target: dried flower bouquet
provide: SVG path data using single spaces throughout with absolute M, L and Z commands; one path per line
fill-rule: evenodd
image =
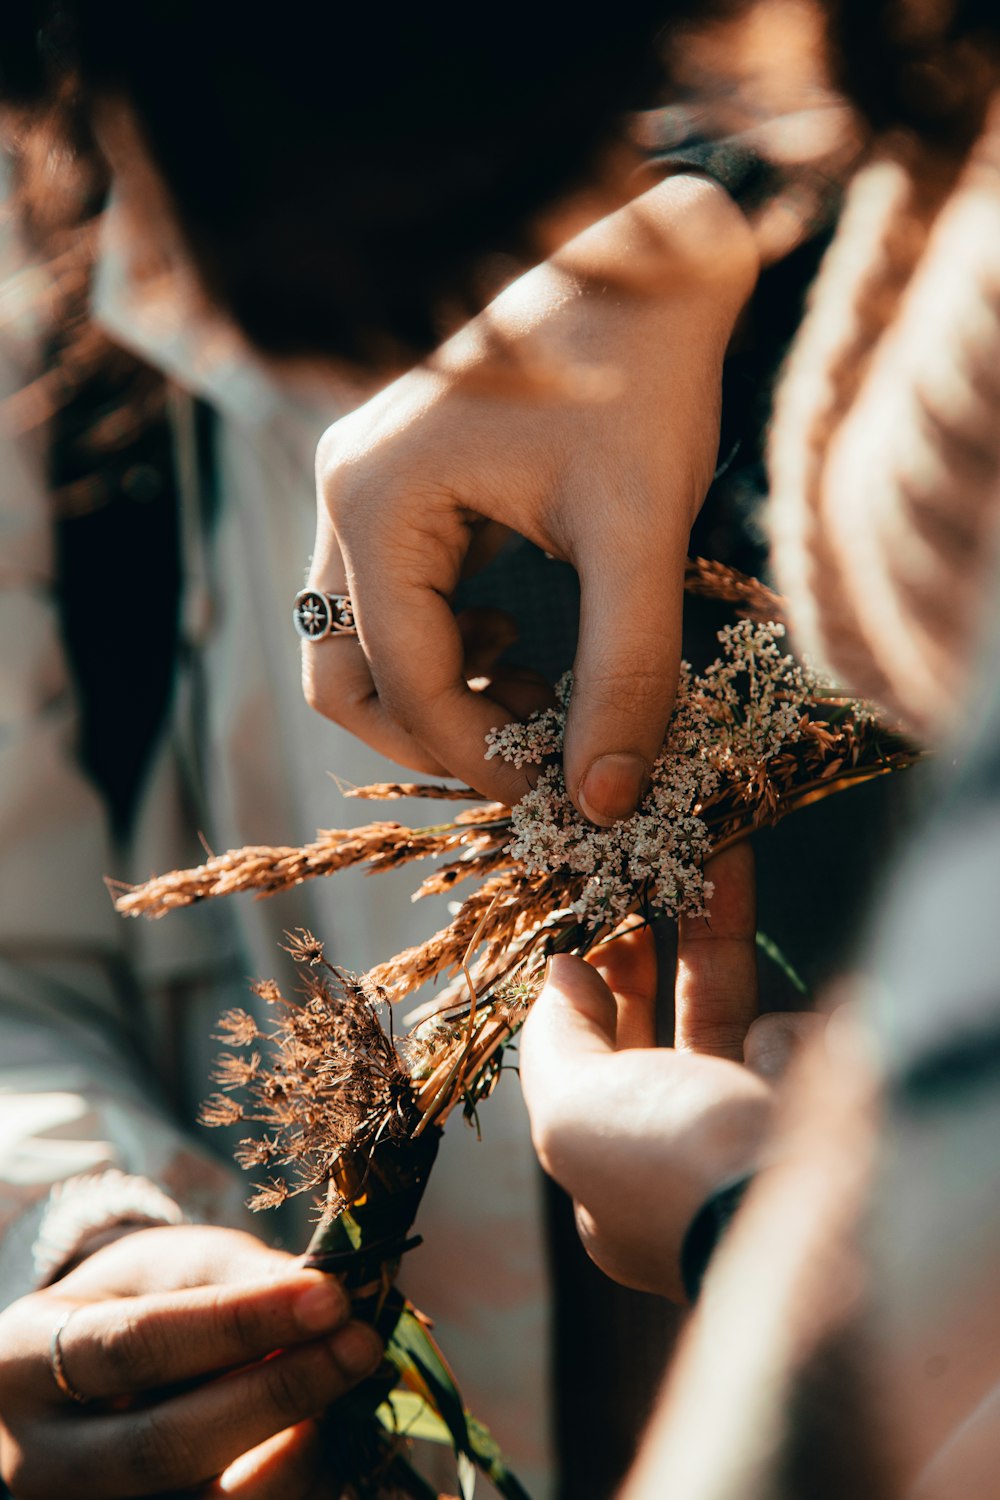
M 375 873 L 420 859 L 436 860 L 416 895 L 448 892 L 463 882 L 478 881 L 444 929 L 356 979 L 329 965 L 317 940 L 302 933 L 291 946 L 305 976 L 305 999 L 291 1004 L 271 984 L 259 987 L 278 1017 L 268 1036 L 241 1010 L 223 1017 L 221 1037 L 237 1049 L 219 1060 L 218 1093 L 204 1109 L 207 1123 L 254 1122 L 261 1130 L 241 1145 L 241 1162 L 270 1172 L 253 1205 L 267 1207 L 296 1192 L 324 1190 L 324 1212 L 310 1247 L 310 1261 L 343 1275 L 363 1311 L 382 1329 L 404 1389 L 377 1391 L 381 1429 L 346 1409 L 336 1415 L 342 1441 L 362 1444 L 353 1457 L 357 1496 L 433 1494 L 412 1470 L 398 1438 L 415 1414 L 422 1431 L 435 1422 L 460 1454 L 460 1480 L 467 1493 L 471 1464 L 483 1468 L 504 1495 L 524 1495 L 485 1430 L 469 1418 L 423 1322 L 393 1285 L 446 1118 L 459 1105 L 470 1119 L 497 1082 L 503 1057 L 539 988 L 547 959 L 555 952 L 586 953 L 628 921 L 707 913 L 713 891 L 703 869 L 710 854 L 820 798 L 913 764 L 919 754 L 897 733 L 881 725 L 870 707 L 842 695 L 816 672 L 783 652 L 782 601 L 756 580 L 699 559 L 688 564 L 688 590 L 733 604 L 738 620 L 719 632 L 720 657 L 700 674 L 683 664 L 674 715 L 637 813 L 604 831 L 579 816 L 565 791 L 559 760 L 572 679 L 559 683 L 555 707 L 490 735 L 486 755 L 538 768 L 535 786 L 514 809 L 486 801 L 470 788 L 400 783 L 353 789 L 346 795 L 382 801 L 415 796 L 473 804 L 431 828 L 411 829 L 387 820 L 352 829 L 323 831 L 304 848 L 243 848 L 117 894 L 119 912 L 157 917 L 205 898 L 252 889 L 261 897 L 355 864 Z M 440 975 L 450 982 L 410 1015 L 411 1031 L 399 1039 L 379 1019 L 389 1006 Z

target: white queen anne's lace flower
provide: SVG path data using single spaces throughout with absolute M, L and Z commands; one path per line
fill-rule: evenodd
M 700 813 L 706 801 L 726 785 L 760 774 L 769 758 L 800 736 L 810 701 L 828 688 L 814 672 L 781 651 L 784 626 L 745 620 L 719 631 L 720 657 L 698 676 L 682 662 L 678 693 L 662 751 L 653 765 L 649 789 L 636 812 L 607 829 L 596 828 L 580 815 L 568 797 L 559 763 L 572 681 L 570 673 L 557 686 L 558 706 L 535 715 L 529 722 L 504 725 L 487 736 L 487 759 L 497 755 L 515 766 L 543 765 L 536 785 L 513 809 L 510 853 L 533 871 L 587 876 L 584 888 L 573 909 L 592 927 L 616 923 L 638 907 L 657 915 L 704 915 L 712 890 L 702 871 L 711 849 L 711 834 Z

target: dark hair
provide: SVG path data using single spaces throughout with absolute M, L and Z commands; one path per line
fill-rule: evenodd
M 542 209 L 591 177 L 602 151 L 622 135 L 624 113 L 650 103 L 661 81 L 656 34 L 671 0 L 620 0 L 595 12 L 577 5 L 509 0 L 502 8 L 451 4 L 247 4 L 229 0 L 66 0 L 56 5 L 20 0 L 0 22 L 0 85 L 9 101 L 36 106 L 71 97 L 85 110 L 100 99 L 121 99 L 131 107 L 210 299 L 225 307 L 258 347 L 271 354 L 333 356 L 368 364 L 433 347 L 447 325 L 485 299 L 484 269 L 495 254 L 531 254 L 532 226 Z
M 830 44 L 835 77 L 840 87 L 877 133 L 904 131 L 927 148 L 956 156 L 964 155 L 981 128 L 986 108 L 1000 76 L 1000 44 L 996 0 L 887 0 L 830 0 Z

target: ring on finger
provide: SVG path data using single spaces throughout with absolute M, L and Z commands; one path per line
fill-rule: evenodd
M 63 1394 L 77 1404 L 85 1406 L 89 1399 L 77 1389 L 67 1374 L 62 1343 L 62 1336 L 70 1320 L 79 1308 L 73 1307 L 66 1312 L 55 1326 L 51 1338 L 49 1354 L 49 1365 L 56 1384 Z
M 315 642 L 332 635 L 357 636 L 353 604 L 348 593 L 329 593 L 307 588 L 299 591 L 293 603 L 293 625 L 300 638 Z

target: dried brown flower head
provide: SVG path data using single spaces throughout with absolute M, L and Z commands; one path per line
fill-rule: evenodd
M 241 1119 L 263 1127 L 261 1135 L 241 1141 L 237 1158 L 246 1167 L 273 1166 L 284 1170 L 259 1188 L 252 1207 L 268 1207 L 292 1195 L 322 1188 L 346 1153 L 355 1158 L 383 1139 L 407 1139 L 419 1119 L 408 1073 L 379 1017 L 380 996 L 372 984 L 344 973 L 326 962 L 322 944 L 305 930 L 289 935 L 288 950 L 298 961 L 304 982 L 301 1000 L 287 1000 L 273 980 L 255 987 L 276 1013 L 273 1026 L 262 1031 L 247 1013 L 231 1009 L 220 1021 L 219 1038 L 244 1049 L 263 1042 L 268 1055 L 257 1045 L 249 1052 L 225 1052 L 217 1060 L 212 1079 L 222 1090 L 204 1105 L 201 1118 L 207 1125 L 230 1125 Z

